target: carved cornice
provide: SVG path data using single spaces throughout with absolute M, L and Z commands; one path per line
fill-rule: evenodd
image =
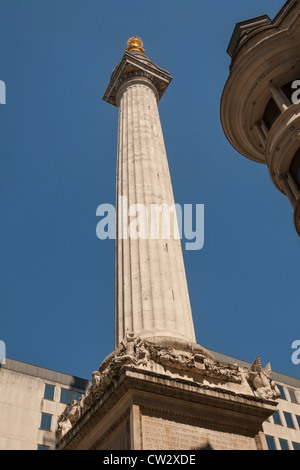
M 58 449 L 75 450 L 83 440 L 120 400 L 128 391 L 141 393 L 145 400 L 151 395 L 157 398 L 162 397 L 187 403 L 191 406 L 203 406 L 212 410 L 222 411 L 223 419 L 218 413 L 218 419 L 214 418 L 214 412 L 209 416 L 200 415 L 196 416 L 188 412 L 170 410 L 159 406 L 140 405 L 141 413 L 167 419 L 186 421 L 198 426 L 225 432 L 235 432 L 241 434 L 254 436 L 258 430 L 257 425 L 265 419 L 267 415 L 275 411 L 274 402 L 264 400 L 259 398 L 239 395 L 233 392 L 216 389 L 212 390 L 199 384 L 193 384 L 193 390 L 188 382 L 183 380 L 177 380 L 173 383 L 162 383 L 163 379 L 169 381 L 165 376 L 155 377 L 160 383 L 146 379 L 156 375 L 144 372 L 143 377 L 136 377 L 128 375 L 133 368 L 125 366 L 122 372 L 122 379 L 110 392 L 109 396 L 102 397 L 94 404 L 89 413 L 75 424 L 73 429 L 65 435 L 59 444 Z M 129 405 L 121 415 L 97 441 L 93 443 L 90 449 L 97 449 L 125 419 L 129 417 L 130 408 Z M 239 413 L 248 419 L 243 422 L 226 420 L 232 411 L 235 416 Z M 198 395 L 201 389 L 210 393 Z M 267 405 L 272 411 L 267 412 L 263 407 Z
M 250 19 L 249 26 L 243 25 L 241 29 L 241 35 L 234 53 L 229 75 L 222 94 L 220 114 L 222 126 L 225 134 L 232 146 L 240 153 L 250 159 L 262 163 L 269 164 L 265 146 L 257 134 L 257 125 L 263 118 L 265 109 L 273 94 L 269 89 L 270 85 L 280 88 L 288 83 L 298 79 L 300 55 L 299 51 L 300 41 L 299 29 L 300 21 L 300 0 L 290 0 L 282 9 L 274 20 L 270 24 L 252 28 Z
M 77 444 L 109 411 L 129 390 L 155 394 L 210 407 L 218 406 L 223 409 L 251 414 L 258 419 L 263 420 L 273 411 L 279 393 L 270 377 L 271 370 L 269 365 L 263 370 L 258 357 L 250 369 L 217 361 L 209 355 L 202 348 L 203 353 L 177 350 L 144 341 L 130 334 L 126 342 L 122 343 L 115 352 L 104 361 L 99 369 L 93 373 L 92 384 L 80 401 L 73 403 L 71 408 L 67 408 L 58 420 L 57 438 L 60 439 L 57 448 L 76 448 Z
M 77 448 L 78 443 L 80 443 L 85 436 L 89 434 L 89 432 L 93 430 L 96 424 L 101 421 L 104 416 L 117 404 L 120 399 L 129 389 L 129 384 L 124 382 L 125 376 L 120 373 L 119 382 L 113 380 L 102 394 L 80 417 L 66 433 L 62 437 L 57 444 L 57 449 L 65 449 L 72 450 Z
M 125 52 L 123 57 L 113 72 L 108 86 L 103 96 L 103 100 L 115 106 L 118 106 L 117 94 L 121 85 L 132 77 L 144 77 L 150 81 L 157 91 L 158 99 L 160 99 L 168 86 L 172 78 L 168 72 L 158 67 L 145 56 L 139 53 L 135 54 L 134 52 Z
M 278 33 L 290 30 L 297 19 L 300 12 L 299 0 L 289 0 L 280 11 L 273 21 L 269 20 L 269 23 L 261 26 L 255 26 L 251 29 L 251 22 L 248 29 L 244 27 L 245 32 L 241 34 L 241 35 L 232 57 L 231 69 L 250 51 L 263 41 L 268 40 L 274 36 L 278 36 Z

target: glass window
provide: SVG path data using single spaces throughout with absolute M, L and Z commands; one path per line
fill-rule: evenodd
M 45 445 L 40 445 L 40 443 L 37 447 L 37 450 L 49 450 L 49 447 Z
M 42 413 L 41 417 L 41 421 L 40 428 L 45 430 L 49 430 L 50 431 L 51 429 L 52 415 L 46 413 Z
M 55 386 L 49 384 L 45 384 L 44 395 L 44 397 L 45 399 L 54 400 L 54 394 Z
M 266 435 L 266 439 L 269 451 L 270 450 L 276 450 L 275 440 L 273 436 Z
M 65 404 L 70 405 L 71 403 L 71 390 L 67 389 L 61 388 L 60 402 Z
M 300 428 L 300 416 L 297 415 L 295 416 L 298 424 L 299 430 Z
M 284 413 L 284 414 L 287 426 L 290 428 L 295 428 L 295 427 L 292 417 L 291 413 L 285 412 Z
M 279 441 L 281 449 L 282 450 L 289 450 L 288 441 L 284 439 L 280 438 L 279 437 Z
M 292 442 L 294 450 L 300 450 L 300 443 L 294 442 Z
M 298 401 L 295 390 L 292 389 L 288 389 L 289 394 L 291 402 L 296 403 L 298 403 Z
M 276 384 L 280 392 L 280 398 L 286 400 L 286 398 L 283 386 Z
M 75 392 L 75 400 L 78 401 L 79 401 L 79 400 L 83 394 L 82 392 Z
M 279 412 L 279 411 L 276 411 L 273 415 L 273 419 L 275 424 L 283 425 L 282 424 L 281 418 Z

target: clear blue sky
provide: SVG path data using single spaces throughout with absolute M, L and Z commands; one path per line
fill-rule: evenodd
M 159 66 L 169 71 L 174 78 L 159 105 L 176 202 L 205 205 L 205 245 L 201 251 L 183 251 L 197 339 L 204 346 L 250 362 L 260 355 L 263 365 L 270 361 L 274 370 L 299 378 L 300 367 L 291 362 L 291 343 L 300 338 L 299 309 L 300 240 L 294 229 L 292 209 L 288 201 L 272 184 L 266 167 L 248 160 L 233 149 L 223 135 L 219 113 L 221 93 L 228 75 L 230 59 L 225 52 L 236 23 L 265 13 L 274 18 L 285 0 L 233 0 L 210 2 L 195 0 L 155 0 L 138 2 L 86 0 L 0 0 L 0 77 L 7 85 L 7 104 L 0 106 L 1 135 L 0 150 L 0 339 L 6 342 L 7 357 L 90 379 L 91 374 L 114 348 L 114 244 L 112 240 L 100 241 L 96 236 L 96 209 L 100 203 L 114 203 L 118 110 L 101 100 L 111 73 L 123 55 L 127 39 L 133 35 L 141 35 L 148 56 Z

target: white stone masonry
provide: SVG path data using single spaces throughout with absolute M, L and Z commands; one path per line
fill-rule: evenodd
M 118 94 L 119 118 L 118 142 L 117 181 L 116 195 L 117 205 L 117 232 L 121 237 L 116 236 L 116 347 L 130 332 L 142 338 L 154 338 L 169 337 L 195 343 L 195 335 L 180 239 L 173 229 L 172 218 L 170 226 L 170 238 L 163 238 L 161 230 L 158 239 L 153 239 L 153 228 L 151 214 L 151 204 L 166 204 L 170 207 L 174 206 L 174 199 L 163 135 L 159 116 L 157 92 L 150 79 L 142 77 L 128 79 L 120 88 Z M 125 237 L 125 229 L 142 213 L 136 212 L 129 216 L 127 207 L 119 207 L 120 195 L 125 205 L 143 204 L 148 210 L 148 238 Z

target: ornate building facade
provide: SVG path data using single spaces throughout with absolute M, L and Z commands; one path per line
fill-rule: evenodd
M 221 121 L 226 136 L 235 149 L 241 154 L 250 159 L 267 165 L 272 182 L 289 199 L 294 212 L 294 225 L 300 236 L 300 4 L 299 0 L 288 0 L 273 21 L 266 15 L 237 23 L 227 51 L 231 57 L 230 74 L 224 89 L 221 102 Z

